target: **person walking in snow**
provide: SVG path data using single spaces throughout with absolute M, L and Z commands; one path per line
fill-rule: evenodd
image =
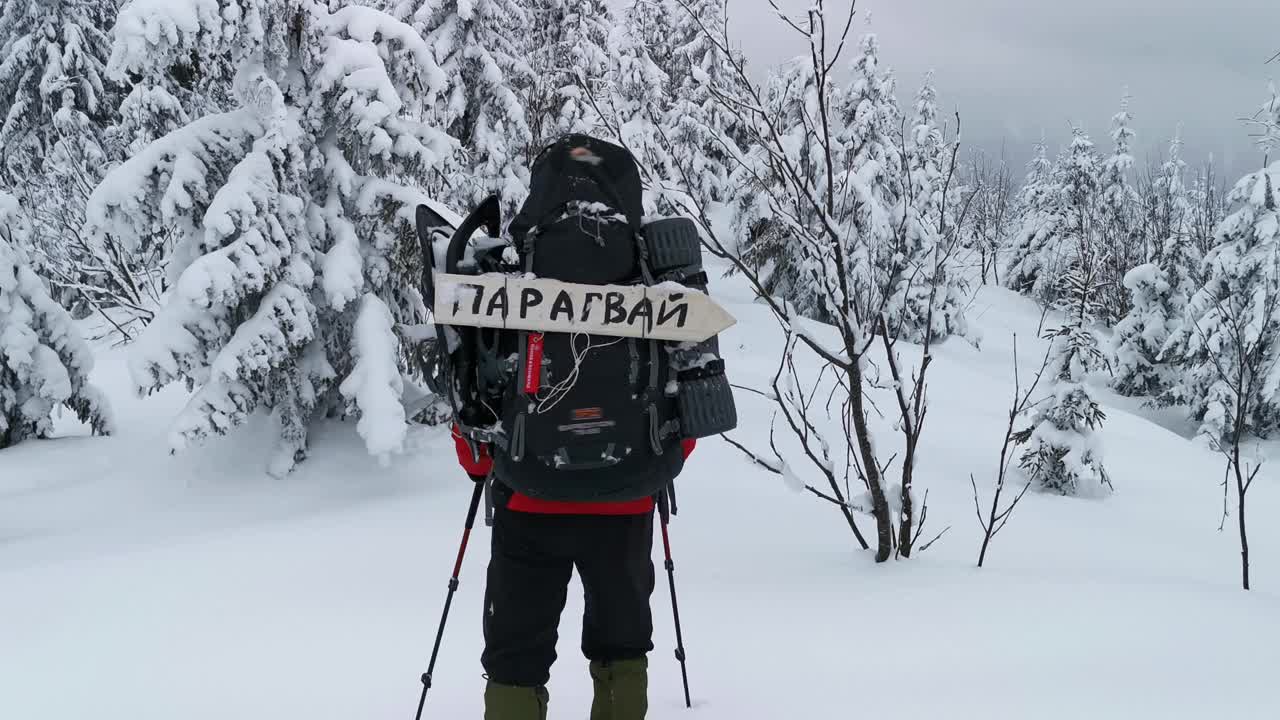
M 725 410 L 718 416 L 736 424 L 730 388 L 717 355 L 714 340 L 685 344 L 567 332 L 501 330 L 461 336 L 497 369 L 478 372 L 488 390 L 484 401 L 470 404 L 484 417 L 454 430 L 459 462 L 475 482 L 491 482 L 492 542 L 483 613 L 486 720 L 545 720 L 549 698 L 547 688 L 569 583 L 576 568 L 586 599 L 581 642 L 594 684 L 591 720 L 642 720 L 647 713 L 648 655 L 653 649 L 651 599 L 656 580 L 652 558 L 656 506 L 665 511 L 667 494 L 699 437 L 724 431 L 725 427 L 702 427 L 679 412 L 689 402 L 684 393 L 710 384 L 728 396 L 727 403 L 698 405 Z M 507 229 L 520 262 L 505 270 L 580 285 L 680 283 L 705 292 L 698 233 L 691 222 L 675 220 L 644 225 L 639 170 L 626 149 L 585 136 L 571 135 L 546 148 L 532 166 L 530 197 Z M 556 309 L 561 299 L 520 297 L 519 302 L 546 302 Z M 600 292 L 596 299 L 607 304 L 614 293 Z M 501 429 L 494 435 L 474 432 L 483 427 Z
M 595 688 L 590 720 L 641 720 L 647 715 L 648 653 L 653 650 L 651 596 L 655 588 L 655 571 L 651 556 L 654 531 L 655 500 L 651 497 L 624 502 L 562 502 L 538 500 L 515 491 L 495 478 L 491 556 L 484 599 L 484 649 L 482 662 L 488 681 L 485 692 L 485 720 L 544 720 L 549 699 L 546 687 L 556 655 L 558 629 L 571 575 L 575 567 L 584 589 L 585 606 L 581 644 Z M 473 479 L 482 483 L 493 469 L 487 448 L 475 462 L 466 444 L 457 437 L 459 462 Z M 682 456 L 688 458 L 696 443 L 689 439 L 682 442 Z

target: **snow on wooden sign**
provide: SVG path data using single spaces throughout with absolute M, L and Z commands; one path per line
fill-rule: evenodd
M 702 342 L 734 325 L 737 320 L 705 294 L 671 282 L 653 286 L 581 285 L 545 279 L 514 277 L 495 273 L 476 276 L 449 274 L 436 274 L 435 319 L 439 324 L 554 332 L 579 332 L 599 335 L 690 342 Z

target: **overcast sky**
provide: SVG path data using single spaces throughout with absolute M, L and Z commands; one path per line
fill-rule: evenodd
M 966 144 L 998 149 L 1007 140 L 1010 157 L 1021 165 L 1044 130 L 1054 152 L 1067 140 L 1071 123 L 1083 124 L 1104 151 L 1111 144 L 1106 132 L 1126 86 L 1131 94 L 1141 162 L 1147 152 L 1163 152 L 1180 122 L 1189 161 L 1196 162 L 1213 152 L 1234 177 L 1259 165 L 1262 160 L 1240 118 L 1253 115 L 1268 97 L 1268 81 L 1280 77 L 1280 63 L 1265 64 L 1280 48 L 1280 0 L 859 0 L 858 29 L 865 29 L 866 14 L 872 15 L 872 29 L 880 35 L 885 60 L 899 74 L 901 99 L 906 103 L 927 70 L 935 69 L 943 107 L 961 111 Z M 753 63 L 772 66 L 805 50 L 798 38 L 778 21 L 766 0 L 728 0 L 732 32 Z M 777 0 L 783 10 L 801 12 L 816 0 Z M 847 7 L 849 0 L 829 0 L 832 12 Z

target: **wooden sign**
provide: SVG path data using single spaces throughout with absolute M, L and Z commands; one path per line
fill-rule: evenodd
M 474 276 L 436 273 L 435 322 L 448 325 L 569 333 L 577 332 L 608 336 L 666 340 L 681 342 L 702 342 L 734 325 L 737 320 L 705 294 L 670 282 L 654 286 L 580 285 L 545 279 L 515 277 L 496 273 Z

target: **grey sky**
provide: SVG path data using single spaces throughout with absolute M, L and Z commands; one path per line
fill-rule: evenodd
M 1268 97 L 1268 80 L 1280 77 L 1280 63 L 1265 64 L 1280 48 L 1280 0 L 859 0 L 858 31 L 865 30 L 865 15 L 872 14 L 872 29 L 880 35 L 885 61 L 898 72 L 901 99 L 908 102 L 926 71 L 935 68 L 941 101 L 946 109 L 961 111 L 966 144 L 998 149 L 1007 140 L 1010 159 L 1022 164 L 1043 129 L 1054 152 L 1069 136 L 1070 123 L 1083 124 L 1103 151 L 1111 145 L 1106 133 L 1126 86 L 1132 94 L 1140 164 L 1148 152 L 1162 153 L 1181 122 L 1188 161 L 1198 162 L 1212 152 L 1233 177 L 1261 164 L 1261 158 L 1240 118 L 1253 115 Z M 766 0 L 728 0 L 732 33 L 756 67 L 776 64 L 805 50 L 797 36 L 778 21 Z M 801 12 L 816 0 L 777 0 L 783 10 Z M 848 7 L 849 0 L 828 0 L 832 11 Z

